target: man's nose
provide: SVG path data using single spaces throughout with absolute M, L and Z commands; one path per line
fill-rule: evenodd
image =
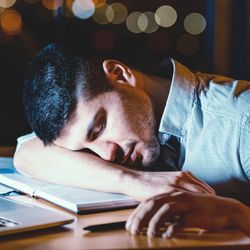
M 115 144 L 117 143 L 109 142 L 102 143 L 98 143 L 100 144 L 93 146 L 91 150 L 92 150 L 102 158 L 103 160 L 111 162 L 117 162 L 121 160 L 122 160 L 122 150 L 119 145 Z

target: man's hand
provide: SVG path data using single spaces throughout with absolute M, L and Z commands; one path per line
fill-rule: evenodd
M 189 227 L 196 227 L 208 230 L 217 230 L 229 228 L 238 228 L 250 236 L 250 209 L 238 201 L 233 199 L 210 195 L 185 191 L 175 191 L 173 192 L 159 195 L 151 198 L 146 201 L 141 203 L 129 217 L 126 224 L 126 229 L 132 234 L 137 234 L 147 228 L 147 236 L 154 236 L 159 235 L 165 238 L 171 237 L 173 234 L 181 229 Z M 166 228 L 162 232 L 160 228 Z
M 125 187 L 124 193 L 135 198 L 140 201 L 143 201 L 153 196 L 158 195 L 164 193 L 168 193 L 172 192 L 176 190 L 183 190 L 202 193 L 215 194 L 215 192 L 209 185 L 195 177 L 191 172 L 182 172 L 178 171 L 174 172 L 149 172 L 135 171 L 133 180 L 130 179 L 129 183 Z

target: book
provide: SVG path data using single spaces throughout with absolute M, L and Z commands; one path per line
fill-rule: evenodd
M 102 192 L 85 189 L 53 184 L 35 179 L 31 177 L 25 175 L 21 173 L 16 170 L 13 164 L 13 159 L 6 157 L 0 157 L 0 184 L 7 186 L 23 193 L 31 196 L 35 198 L 40 198 L 76 213 L 80 214 L 93 212 L 100 211 L 120 209 L 135 207 L 139 203 L 132 198 L 122 194 Z

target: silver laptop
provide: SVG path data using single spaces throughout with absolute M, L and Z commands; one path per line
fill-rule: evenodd
M 47 209 L 43 208 L 37 206 L 29 205 L 8 199 L 0 196 L 0 236 L 39 229 L 43 229 L 52 227 L 59 226 L 73 222 L 74 218 L 71 216 L 61 212 L 52 211 Z

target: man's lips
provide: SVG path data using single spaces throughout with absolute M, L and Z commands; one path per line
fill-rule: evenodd
M 122 165 L 131 164 L 136 160 L 136 152 L 134 151 L 135 147 L 135 143 L 133 143 L 130 148 L 128 152 L 125 155 L 122 161 L 121 162 Z

